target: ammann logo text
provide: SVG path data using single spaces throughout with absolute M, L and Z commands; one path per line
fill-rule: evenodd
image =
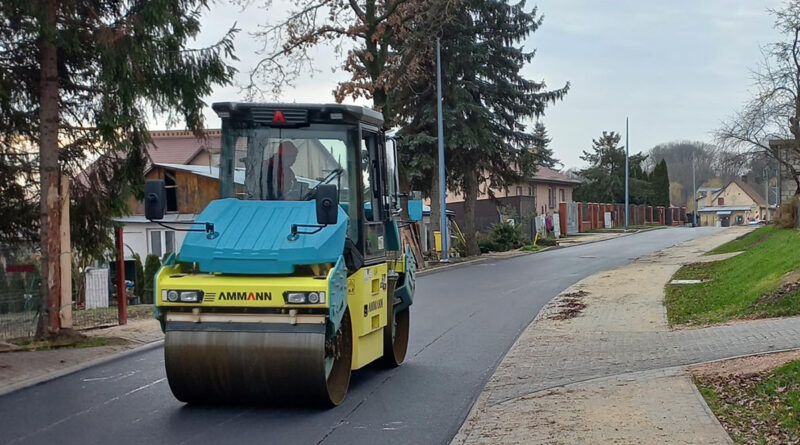
M 218 299 L 220 301 L 272 301 L 272 296 L 271 292 L 220 292 Z

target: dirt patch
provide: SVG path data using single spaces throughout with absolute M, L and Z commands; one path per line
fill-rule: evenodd
M 789 272 L 783 275 L 780 280 L 780 285 L 783 285 L 796 282 L 800 282 L 800 268 Z
M 799 405 L 796 395 L 800 391 L 797 362 L 791 359 L 800 357 L 800 351 L 786 352 L 732 360 L 725 364 L 725 370 L 697 369 L 700 373 L 695 375 L 694 379 L 697 386 L 721 423 L 735 442 L 746 444 L 800 444 L 800 430 L 796 421 Z
M 131 344 L 125 338 L 111 337 L 87 336 L 80 332 L 69 329 L 65 329 L 56 334 L 44 339 L 38 340 L 23 339 L 11 340 L 7 342 L 16 347 L 4 350 L 0 348 L 0 352 L 34 351 L 41 350 L 47 350 L 63 348 L 81 348 L 105 346 L 119 346 Z
M 694 377 L 725 377 L 737 375 L 742 375 L 758 373 L 771 370 L 793 360 L 800 359 L 800 350 L 783 352 L 744 357 L 730 360 L 701 364 L 692 366 L 687 369 Z
M 762 305 L 775 303 L 781 300 L 787 296 L 795 293 L 800 290 L 800 281 L 796 282 L 792 282 L 784 284 L 781 287 L 774 291 L 763 295 L 759 299 L 752 303 L 755 308 Z
M 583 290 L 579 290 L 579 291 L 563 294 L 558 303 L 557 308 L 557 312 L 549 317 L 550 320 L 565 320 L 577 317 L 587 306 L 582 300 L 585 297 L 590 294 Z

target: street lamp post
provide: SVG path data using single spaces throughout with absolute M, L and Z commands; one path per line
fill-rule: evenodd
M 693 152 L 692 161 L 692 169 L 693 191 L 693 227 L 697 227 L 698 200 L 697 195 L 696 179 L 695 174 L 696 160 L 696 156 Z
M 627 233 L 629 226 L 629 122 L 626 116 L 626 142 L 625 147 L 626 151 L 625 166 L 625 230 Z
M 446 187 L 445 164 L 444 151 L 443 128 L 442 96 L 441 73 L 440 40 L 437 36 L 436 47 L 437 90 L 437 107 L 438 129 L 438 148 L 439 180 L 440 206 L 440 227 L 442 243 L 442 253 L 441 262 L 445 263 L 449 263 L 449 233 L 446 215 Z

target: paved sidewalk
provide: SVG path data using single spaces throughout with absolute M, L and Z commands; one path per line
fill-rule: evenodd
M 163 336 L 157 321 L 153 320 L 131 320 L 127 325 L 95 330 L 83 331 L 87 335 L 114 339 L 114 345 L 96 347 L 74 348 L 62 348 L 50 350 L 6 352 L 0 354 L 0 395 L 94 365 L 108 359 L 115 358 L 122 354 L 162 340 Z
M 701 329 L 670 331 L 663 302 L 664 286 L 682 264 L 697 261 L 703 253 L 744 233 L 747 229 L 733 228 L 720 233 L 665 250 L 613 271 L 599 273 L 576 284 L 551 302 L 521 336 L 496 370 L 453 443 L 458 444 L 585 444 L 696 443 L 717 444 L 730 443 L 730 439 L 695 388 L 684 367 L 691 364 L 772 351 L 800 348 L 800 318 L 759 320 Z M 576 317 L 567 318 L 576 301 L 587 306 Z

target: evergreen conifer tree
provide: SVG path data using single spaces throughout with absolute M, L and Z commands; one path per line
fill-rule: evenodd
M 208 0 L 168 0 L 127 2 L 111 0 L 5 0 L 0 4 L 0 144 L 5 153 L 27 149 L 38 154 L 39 167 L 26 186 L 39 188 L 39 236 L 42 254 L 42 313 L 39 336 L 53 333 L 59 329 L 58 311 L 60 288 L 60 218 L 59 195 L 65 186 L 61 178 L 64 173 L 71 177 L 71 237 L 79 253 L 102 254 L 110 245 L 111 218 L 127 211 L 126 201 L 132 193 L 141 195 L 146 145 L 150 142 L 146 117 L 162 113 L 172 122 L 182 118 L 198 136 L 202 135 L 204 98 L 214 85 L 230 83 L 233 72 L 224 59 L 233 57 L 232 28 L 215 46 L 194 50 L 187 46 L 200 32 L 200 14 L 208 5 Z M 1 209 L 4 215 L 14 209 Z M 92 168 L 83 171 L 93 161 Z
M 670 197 L 669 192 L 670 182 L 666 160 L 662 159 L 655 167 L 651 175 L 651 182 L 653 189 L 653 193 L 654 197 L 652 205 L 670 207 Z
M 533 59 L 534 52 L 526 50 L 519 44 L 543 23 L 535 8 L 528 11 L 523 3 L 513 5 L 506 1 L 474 0 L 460 0 L 447 18 L 436 23 L 441 36 L 444 127 L 449 189 L 463 193 L 465 220 L 464 231 L 469 255 L 478 254 L 475 223 L 475 204 L 480 191 L 489 193 L 531 178 L 539 165 L 553 166 L 552 152 L 546 147 L 546 134 L 543 127 L 530 133 L 524 121 L 542 116 L 547 106 L 561 99 L 568 92 L 569 84 L 559 89 L 548 90 L 544 82 L 528 80 L 520 71 Z M 436 111 L 435 89 L 409 88 L 409 101 L 398 99 L 394 102 L 407 104 L 400 112 L 408 117 L 407 133 L 431 132 L 413 141 L 420 150 L 435 147 Z M 435 85 L 434 70 L 427 85 Z M 425 36 L 430 43 L 430 29 Z M 415 86 L 424 86 L 423 79 Z

